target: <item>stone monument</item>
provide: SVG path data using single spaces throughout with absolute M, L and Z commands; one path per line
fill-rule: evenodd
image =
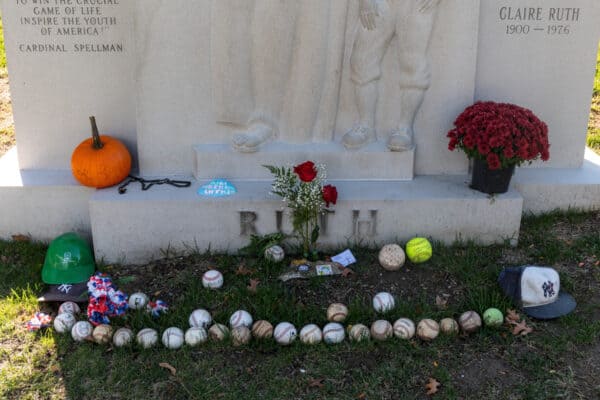
M 262 165 L 293 165 L 309 160 L 327 165 L 328 179 L 338 187 L 339 197 L 334 213 L 321 217 L 321 247 L 394 241 L 418 235 L 448 242 L 471 239 L 486 243 L 517 239 L 522 211 L 542 212 L 557 208 L 600 208 L 600 163 L 583 153 L 600 25 L 600 3 L 594 0 L 572 0 L 567 8 L 546 0 L 244 0 L 0 0 L 13 102 L 17 147 L 0 160 L 0 238 L 22 233 L 46 241 L 66 231 L 78 231 L 93 240 L 96 256 L 106 261 L 143 262 L 168 249 L 234 251 L 248 242 L 249 235 L 291 231 L 289 217 L 280 200 L 269 194 L 271 176 Z M 550 126 L 551 162 L 517 170 L 511 191 L 491 198 L 467 188 L 469 163 L 462 155 L 448 151 L 446 135 L 458 113 L 477 100 L 509 101 L 531 109 Z M 122 139 L 134 156 L 135 174 L 146 178 L 169 177 L 193 181 L 190 188 L 155 186 L 145 192 L 131 185 L 123 195 L 114 188 L 95 190 L 78 185 L 70 174 L 69 160 L 74 147 L 88 136 L 88 116 L 96 115 L 101 132 Z M 235 195 L 218 199 L 199 196 L 198 189 L 213 178 L 228 178 L 237 188 Z M 366 52 L 364 41 L 379 43 Z

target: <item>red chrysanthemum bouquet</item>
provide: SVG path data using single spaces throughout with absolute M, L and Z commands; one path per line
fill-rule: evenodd
M 336 205 L 338 193 L 335 186 L 324 184 L 326 179 L 325 167 L 321 165 L 316 165 L 311 161 L 307 161 L 292 168 L 264 165 L 274 176 L 271 192 L 281 197 L 291 211 L 293 228 L 301 243 L 305 257 L 313 256 L 316 251 L 314 247 L 319 236 L 319 230 L 318 219 L 320 214 L 327 212 L 330 204 Z
M 521 164 L 526 161 L 531 162 L 539 158 L 546 162 L 549 158 L 548 126 L 529 110 L 513 104 L 489 102 L 478 102 L 466 108 L 454 122 L 455 128 L 449 131 L 447 136 L 450 140 L 448 146 L 449 150 L 453 151 L 457 148 L 463 150 L 469 158 L 484 160 L 490 170 L 495 170 Z

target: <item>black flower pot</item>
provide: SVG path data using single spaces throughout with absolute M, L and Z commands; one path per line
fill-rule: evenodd
M 493 170 L 489 169 L 486 161 L 475 158 L 472 171 L 472 178 L 470 188 L 477 190 L 481 192 L 490 194 L 503 193 L 507 192 L 515 167 L 514 165 L 504 168 Z

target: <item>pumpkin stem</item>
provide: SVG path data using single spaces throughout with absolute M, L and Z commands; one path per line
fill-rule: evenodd
M 91 123 L 92 133 L 93 142 L 92 147 L 95 149 L 99 149 L 103 148 L 103 144 L 100 139 L 99 132 L 96 123 L 95 116 L 90 116 L 89 118 Z

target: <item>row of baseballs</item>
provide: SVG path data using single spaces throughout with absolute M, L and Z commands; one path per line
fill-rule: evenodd
M 207 329 L 200 326 L 193 326 L 185 332 L 177 327 L 167 328 L 162 335 L 162 344 L 169 349 L 178 349 L 185 343 L 192 347 L 207 341 L 209 337 L 215 341 L 221 341 L 230 336 L 234 347 L 248 344 L 253 336 L 258 339 L 268 339 L 272 337 L 281 345 L 289 345 L 299 336 L 301 342 L 307 344 L 316 344 L 322 341 L 330 345 L 345 341 L 347 329 L 350 340 L 358 342 L 372 338 L 379 341 L 383 341 L 395 336 L 401 339 L 410 339 L 416 335 L 422 340 L 430 341 L 436 338 L 440 332 L 447 334 L 455 334 L 459 332 L 459 328 L 468 333 L 473 332 L 481 327 L 481 319 L 475 311 L 469 311 L 460 316 L 459 322 L 451 318 L 445 318 L 439 323 L 431 319 L 423 319 L 415 326 L 414 322 L 407 318 L 401 318 L 395 321 L 393 325 L 388 320 L 378 320 L 372 323 L 370 329 L 362 323 L 346 327 L 336 322 L 329 322 L 322 329 L 315 324 L 308 324 L 301 329 L 299 335 L 294 325 L 288 322 L 282 322 L 273 327 L 271 323 L 265 320 L 256 321 L 251 329 L 245 325 L 239 325 L 230 329 L 223 324 L 215 323 Z M 93 341 L 99 344 L 107 344 L 111 342 L 118 348 L 132 343 L 134 338 L 141 347 L 150 348 L 157 344 L 159 336 L 158 332 L 151 328 L 144 328 L 135 335 L 130 328 L 119 328 L 113 333 L 112 326 L 103 324 L 93 327 L 88 321 L 79 321 L 74 323 L 70 331 L 72 338 L 76 341 Z M 59 324 L 57 332 L 66 332 Z M 71 313 L 61 314 L 74 318 Z

